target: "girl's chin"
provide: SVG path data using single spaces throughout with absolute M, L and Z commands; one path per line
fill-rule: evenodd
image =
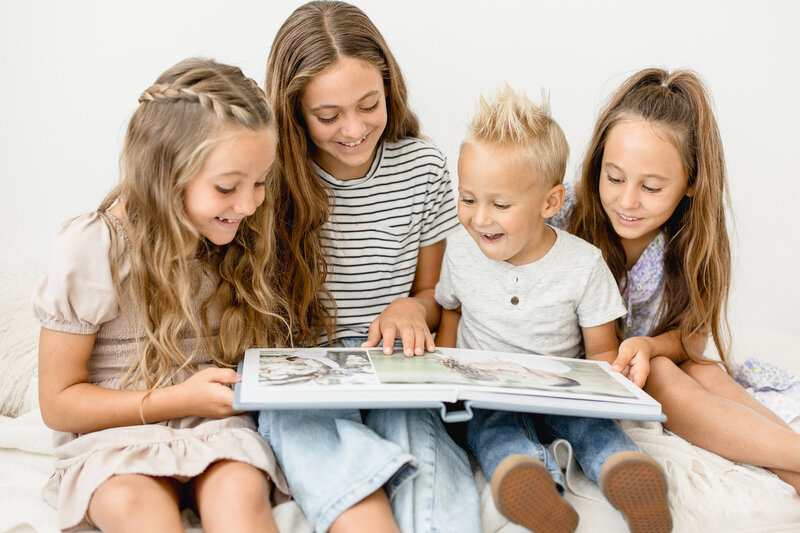
M 630 240 L 634 240 L 639 238 L 643 236 L 643 232 L 628 226 L 615 226 L 614 229 L 617 234 L 620 238 Z
M 627 226 L 619 227 L 615 226 L 614 229 L 620 239 L 628 241 L 639 241 L 643 239 L 651 240 L 655 238 L 661 230 L 661 227 L 653 228 L 638 227 L 634 228 Z

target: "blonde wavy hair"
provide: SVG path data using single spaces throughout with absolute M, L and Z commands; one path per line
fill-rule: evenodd
M 275 36 L 268 59 L 265 89 L 274 112 L 281 142 L 277 148 L 281 166 L 276 192 L 276 250 L 282 276 L 279 281 L 281 290 L 288 296 L 289 315 L 298 344 L 316 344 L 324 334 L 330 341 L 334 340 L 335 309 L 329 309 L 324 301 L 334 302 L 325 284 L 328 266 L 321 242 L 321 228 L 330 216 L 329 193 L 312 167 L 311 154 L 312 146 L 300 108 L 300 100 L 305 89 L 315 77 L 336 65 L 342 56 L 360 59 L 376 67 L 384 80 L 388 121 L 381 139 L 392 142 L 403 138 L 419 136 L 419 122 L 407 105 L 407 91 L 401 71 L 382 36 L 365 13 L 350 4 L 334 1 L 312 1 L 298 8 L 288 17 Z
M 129 295 L 137 316 L 131 321 L 142 326 L 145 336 L 140 342 L 138 354 L 123 380 L 123 384 L 144 384 L 151 389 L 170 383 L 179 371 L 196 369 L 195 357 L 203 344 L 217 366 L 232 366 L 248 347 L 282 345 L 290 341 L 283 300 L 275 289 L 277 273 L 274 258 L 274 217 L 270 193 L 275 172 L 268 173 L 266 199 L 251 216 L 245 218 L 232 242 L 220 247 L 206 240 L 190 221 L 183 203 L 184 190 L 219 143 L 242 130 L 274 132 L 272 114 L 262 90 L 238 68 L 203 59 L 186 59 L 164 72 L 139 98 L 140 104 L 130 120 L 120 161 L 122 180 L 97 209 L 111 229 L 115 243 L 127 237 L 131 264 Z M 205 275 L 216 281 L 213 293 L 198 307 L 194 298 Z M 124 211 L 125 235 L 120 235 L 106 211 L 119 202 Z M 217 346 L 213 345 L 214 333 L 209 326 L 208 313 L 212 307 L 221 312 Z M 112 259 L 114 283 L 119 288 L 118 253 Z M 195 338 L 194 348 L 188 354 L 180 345 L 185 338 Z
M 723 147 L 708 91 L 696 73 L 684 70 L 673 72 L 652 68 L 643 70 L 630 77 L 613 96 L 598 119 L 582 165 L 580 182 L 577 188 L 577 204 L 571 219 L 571 231 L 600 248 L 617 281 L 622 287 L 627 281 L 626 256 L 619 238 L 614 231 L 600 202 L 599 185 L 604 147 L 611 129 L 622 120 L 639 119 L 652 123 L 665 133 L 681 155 L 693 194 L 682 199 L 664 226 L 667 244 L 664 255 L 665 285 L 657 320 L 650 335 L 655 336 L 674 329 L 679 330 L 682 347 L 692 361 L 707 362 L 700 353 L 691 353 L 686 340 L 694 334 L 710 334 L 723 362 L 728 362 L 727 302 L 731 278 L 731 259 L 725 212 L 729 203 Z M 623 338 L 622 322 L 617 322 L 618 337 Z
M 536 173 L 536 177 L 542 185 L 549 187 L 561 184 L 565 173 L 569 147 L 562 129 L 550 115 L 549 99 L 543 90 L 541 103 L 538 107 L 524 94 L 515 92 L 510 85 L 506 84 L 489 102 L 481 95 L 473 117 L 468 126 L 466 137 L 462 144 L 462 149 L 475 141 L 491 144 L 516 148 L 516 155 Z

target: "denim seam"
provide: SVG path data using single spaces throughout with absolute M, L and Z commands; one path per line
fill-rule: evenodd
M 320 512 L 314 526 L 314 531 L 323 533 L 329 530 L 336 518 L 349 508 L 380 488 L 404 467 L 415 468 L 413 464 L 413 456 L 394 457 L 362 481 L 353 482 L 354 487 L 346 493 L 340 495 Z
M 426 519 L 426 531 L 431 531 L 431 533 L 437 533 L 433 528 L 433 518 L 434 500 L 433 500 L 435 492 L 432 487 L 426 487 L 426 491 L 430 491 L 430 497 L 425 499 L 427 504 L 424 515 Z M 430 438 L 429 440 L 433 445 L 429 451 L 433 453 L 430 454 L 431 457 L 436 457 L 436 444 L 437 442 L 433 422 L 431 417 L 427 417 L 426 422 Z M 433 482 L 435 485 L 435 461 L 426 459 L 424 463 L 428 469 L 432 472 L 434 477 Z

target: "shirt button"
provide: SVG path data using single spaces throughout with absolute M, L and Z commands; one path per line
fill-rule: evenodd
M 519 301 L 518 297 L 514 296 L 513 296 L 510 301 L 512 305 L 516 305 L 520 302 Z

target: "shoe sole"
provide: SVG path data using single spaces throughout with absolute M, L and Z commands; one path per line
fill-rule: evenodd
M 579 518 L 575 510 L 559 493 L 549 471 L 539 460 L 523 455 L 507 457 L 497 468 L 492 478 L 492 492 L 495 503 L 500 513 L 513 522 L 521 525 L 536 533 L 573 533 L 577 527 Z
M 631 533 L 669 533 L 672 529 L 673 525 L 668 503 L 668 488 L 666 478 L 660 465 L 650 457 L 636 452 L 629 454 L 623 452 L 612 457 L 604 467 L 601 479 L 601 490 L 613 507 L 619 510 L 627 522 Z

